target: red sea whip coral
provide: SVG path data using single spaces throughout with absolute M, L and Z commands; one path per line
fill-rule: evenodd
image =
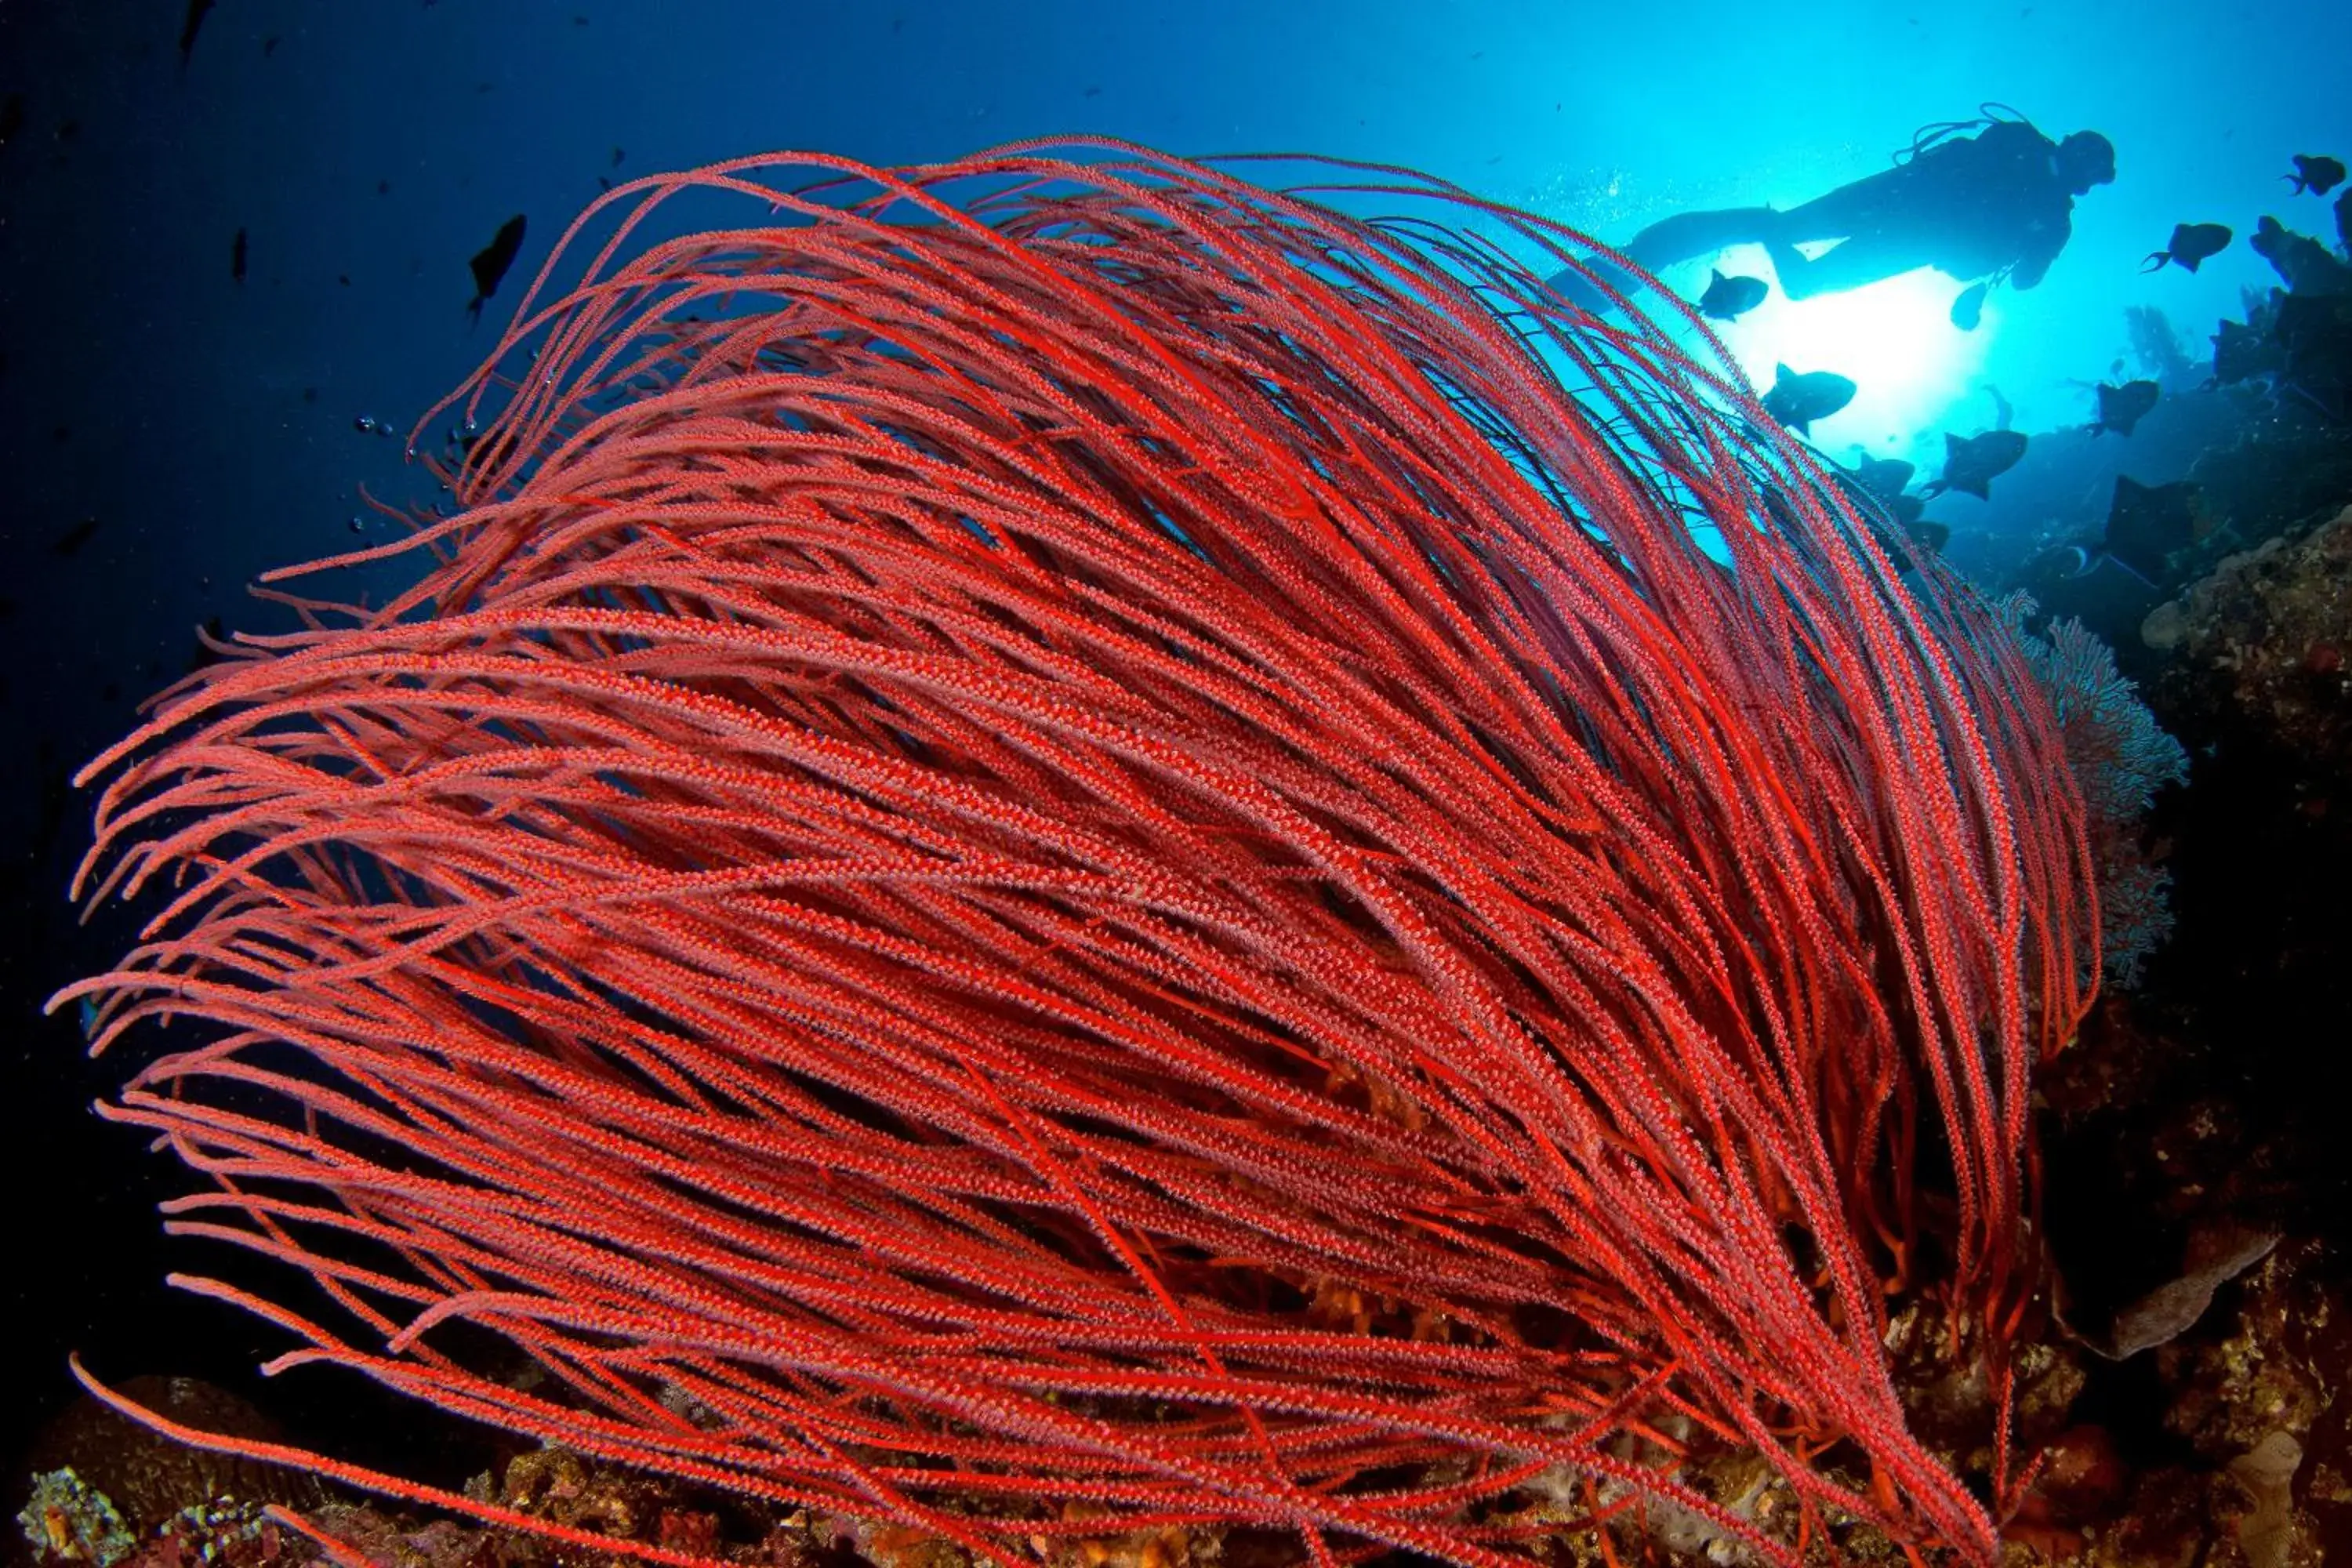
M 170 1205 L 173 1229 L 236 1244 L 310 1279 L 331 1320 L 224 1281 L 179 1281 L 254 1310 L 329 1360 L 446 1408 L 656 1471 L 922 1528 L 1007 1561 L 1128 1530 L 1279 1525 L 1326 1563 L 1384 1542 L 1467 1563 L 1520 1563 L 1537 1534 L 1664 1507 L 1785 1562 L 1795 1542 L 1690 1479 L 1692 1447 L 1753 1446 L 1795 1490 L 1804 1528 L 1838 1514 L 1989 1561 L 1990 1520 L 1908 1432 L 1881 1349 L 1884 1279 L 1937 1291 L 1998 1351 L 2033 1281 L 2024 1194 L 2028 1069 L 2080 1016 L 2088 908 L 2080 813 L 2047 712 L 1999 619 L 1928 563 L 1904 563 L 1723 371 L 1642 319 L 1596 322 L 1539 286 L 1564 235 L 1394 171 L 1315 169 L 1404 216 L 1369 223 L 1137 148 L 1020 146 L 914 170 L 763 158 L 624 186 L 573 227 L 468 396 L 496 414 L 454 480 L 466 511 L 388 551 L 432 557 L 421 582 L 377 609 L 295 599 L 309 626 L 193 678 L 89 771 L 107 780 L 84 890 L 169 898 L 120 968 L 85 983 L 102 1046 L 150 1018 L 195 1037 L 141 1070 L 109 1115 L 154 1131 L 214 1188 Z M 762 226 L 652 237 L 688 196 L 741 198 Z M 534 1393 L 481 1371 L 485 1331 L 547 1370 Z

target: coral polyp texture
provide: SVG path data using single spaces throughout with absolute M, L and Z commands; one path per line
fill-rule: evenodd
M 670 1476 L 891 1523 L 1004 1562 L 1123 1532 L 1277 1527 L 1322 1563 L 1394 1545 L 1464 1564 L 1523 1563 L 1546 1537 L 1656 1521 L 1784 1563 L 1832 1524 L 1990 1561 L 1991 1513 L 1909 1429 L 1882 1347 L 1888 1289 L 1937 1302 L 2005 1405 L 2008 1345 L 2037 1278 L 2025 1181 L 2029 1072 L 2079 1019 L 2096 958 L 2080 805 L 2048 710 L 2005 624 L 1928 560 L 1906 560 L 1768 419 L 1694 320 L 1592 319 L 1545 289 L 1571 237 L 1397 171 L 1181 162 L 1101 143 L 1022 146 L 898 171 L 803 156 L 755 159 L 616 188 L 568 233 L 463 404 L 484 422 L 450 478 L 464 510 L 391 545 L 274 577 L 304 622 L 190 678 L 100 760 L 98 837 L 79 892 L 161 906 L 120 966 L 80 984 L 99 1041 L 161 1041 L 106 1114 L 157 1132 L 211 1187 L 171 1205 L 171 1226 L 268 1259 L 181 1284 L 251 1308 L 296 1342 L 274 1365 L 333 1362 L 446 1409 Z M 371 607 L 286 584 L 403 559 L 410 585 Z M 1778 1510 L 1703 1472 L 1705 1454 L 1762 1455 Z M 2022 1469 L 2000 1414 L 1988 1426 L 1996 1506 Z M 546 1369 L 528 1391 L 498 1375 L 497 1339 Z

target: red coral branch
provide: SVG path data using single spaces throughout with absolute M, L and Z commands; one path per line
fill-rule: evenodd
M 1793 1551 L 1676 1468 L 1704 1434 L 1762 1449 L 1804 1501 L 1990 1561 L 1985 1513 L 1908 1434 L 1880 1348 L 1882 1273 L 1915 1266 L 1916 1169 L 1957 1197 L 1944 1289 L 1990 1325 L 2031 1285 L 2021 1194 L 2028 1066 L 2082 1011 L 2083 830 L 2046 711 L 2000 626 L 1928 563 L 1905 574 L 1737 381 L 1642 320 L 1606 327 L 1561 306 L 1496 242 L 1561 236 L 1395 174 L 1378 176 L 1417 216 L 1374 225 L 1132 147 L 1013 148 L 915 171 L 763 158 L 617 189 L 569 231 L 466 405 L 505 397 L 457 478 L 467 511 L 417 534 L 436 563 L 383 611 L 335 618 L 205 672 L 105 757 L 91 896 L 173 889 L 134 953 L 89 983 L 103 1046 L 144 1018 L 205 1019 L 208 1042 L 150 1064 L 108 1114 L 155 1130 L 218 1185 L 171 1222 L 306 1272 L 352 1321 L 341 1331 L 225 1283 L 187 1282 L 268 1316 L 324 1358 L 456 1411 L 670 1474 L 905 1521 L 1013 1557 L 1084 1503 L 1096 1529 L 1257 1522 L 1480 1563 L 1519 1561 L 1532 1498 L 1672 1504 L 1780 1561 Z M 751 196 L 771 223 L 637 244 L 639 226 L 688 191 Z M 527 1394 L 467 1369 L 459 1324 L 506 1336 L 555 1377 Z M 1841 1437 L 1866 1455 L 1874 1485 L 1847 1486 L 1814 1456 Z

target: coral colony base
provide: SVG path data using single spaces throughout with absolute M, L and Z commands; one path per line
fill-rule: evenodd
M 2097 959 L 2082 812 L 2049 710 L 2002 616 L 1890 539 L 1763 415 L 1737 375 L 1639 316 L 1594 321 L 1538 283 L 1580 239 L 1398 171 L 1312 165 L 1290 195 L 1126 145 L 1020 146 L 902 171 L 817 157 L 758 158 L 617 188 L 570 231 L 465 402 L 488 420 L 450 479 L 466 510 L 394 545 L 275 575 L 415 558 L 415 584 L 372 609 L 272 588 L 306 623 L 190 679 L 88 773 L 105 784 L 80 895 L 162 904 L 122 963 L 60 994 L 91 1003 L 96 1041 L 165 1039 L 106 1114 L 155 1131 L 211 1188 L 170 1205 L 172 1228 L 259 1254 L 279 1286 L 178 1281 L 256 1311 L 298 1342 L 274 1367 L 329 1361 L 451 1411 L 656 1473 L 913 1528 L 1000 1562 L 1126 1531 L 1278 1527 L 1325 1564 L 1400 1546 L 1462 1564 L 1519 1563 L 1548 1537 L 1675 1527 L 1784 1563 L 1832 1529 L 1985 1563 L 2026 1461 L 2010 1451 L 2008 1352 L 2041 1267 L 2025 1191 L 2028 1073 L 2079 1020 Z M 1912 1433 L 1883 1348 L 1889 1292 L 1932 1305 L 1987 1391 L 1978 1492 Z M 652 238 L 688 196 L 740 198 L 750 224 Z M 306 1456 L 313 1471 L 499 1518 L 502 1510 Z M 495 1374 L 497 1340 L 545 1369 L 530 1393 Z M 1360 222 L 1308 196 L 1402 215 Z

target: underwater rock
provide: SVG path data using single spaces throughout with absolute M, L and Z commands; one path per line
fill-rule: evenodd
M 2263 216 L 2249 243 L 2272 267 L 2291 292 L 2299 295 L 2331 294 L 2352 289 L 2352 268 L 2333 256 L 2322 243 L 2286 227 L 2273 216 Z
M 2281 1239 L 2276 1232 L 2227 1225 L 2198 1230 L 2189 1240 L 2181 1275 L 2126 1307 L 2105 1334 L 2081 1336 L 2087 1346 L 2107 1360 L 2121 1361 L 2175 1340 L 2193 1327 L 2210 1304 L 2217 1290 L 2269 1255 Z
M 35 1472 L 71 1469 L 85 1484 L 111 1500 L 132 1535 L 145 1537 L 190 1506 L 221 1497 L 313 1507 L 326 1495 L 317 1479 L 302 1473 L 186 1447 L 136 1424 L 88 1396 L 63 1412 L 37 1438 L 28 1458 Z M 121 1392 L 189 1426 L 268 1441 L 281 1436 L 269 1419 L 236 1395 L 194 1378 L 135 1376 L 121 1384 Z
M 2319 770 L 2352 779 L 2352 505 L 2298 541 L 2278 536 L 2227 559 L 2182 595 L 2151 612 L 2141 626 L 2141 638 L 2149 647 L 2175 654 L 2184 673 L 2201 672 L 2226 684 L 2230 701 L 2262 731 Z
M 83 1480 L 70 1467 L 34 1475 L 29 1500 L 16 1515 L 24 1536 L 39 1560 L 110 1568 L 136 1551 L 137 1543 L 111 1500 Z
M 2254 1500 L 2254 1511 L 2239 1524 L 2238 1538 L 2252 1568 L 2286 1568 L 2292 1560 L 2296 1533 L 2291 1483 L 2304 1458 L 2303 1447 L 2289 1432 L 2274 1429 L 2252 1449 L 2231 1463 L 2230 1471 Z

